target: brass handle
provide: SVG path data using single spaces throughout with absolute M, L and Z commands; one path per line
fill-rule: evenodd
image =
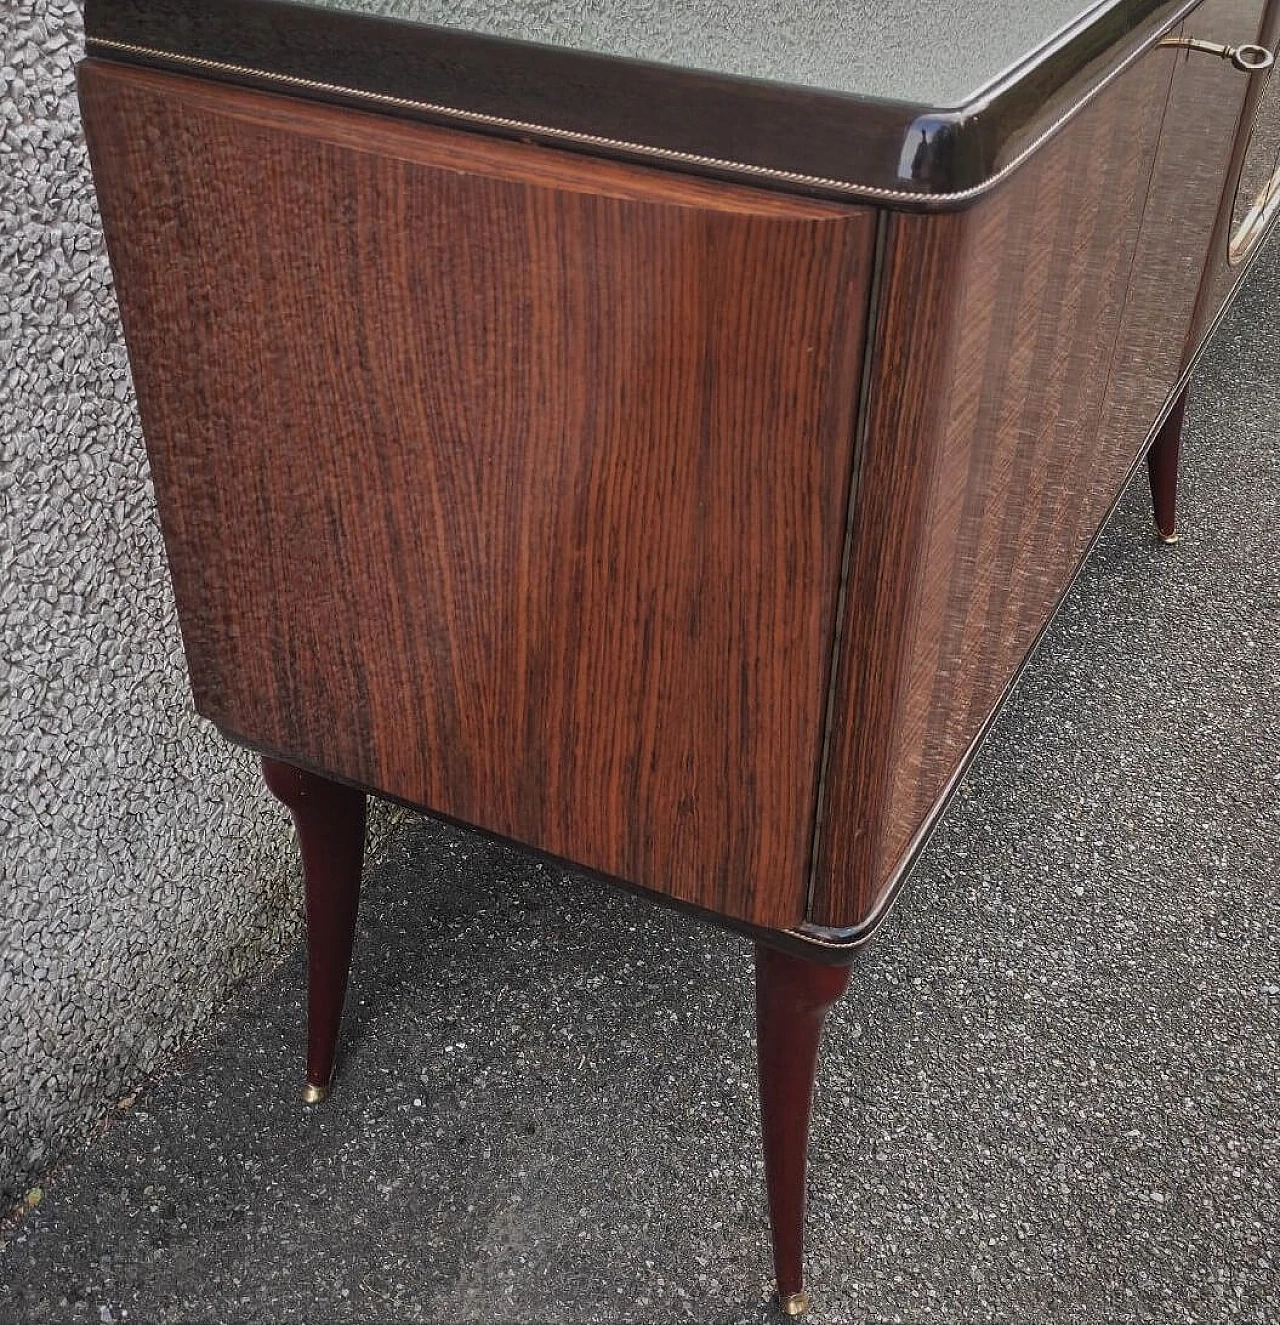
M 1275 62 L 1275 54 L 1267 48 L 1256 44 L 1244 44 L 1233 46 L 1190 37 L 1167 37 L 1160 42 L 1160 46 L 1180 48 L 1208 53 L 1230 61 L 1237 70 L 1250 74 L 1270 69 Z

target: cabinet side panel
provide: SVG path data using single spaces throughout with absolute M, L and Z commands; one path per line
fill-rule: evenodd
M 81 96 L 199 710 L 253 744 L 650 889 L 765 926 L 788 926 L 803 914 L 875 221 L 870 211 L 789 199 L 180 78 L 90 63 L 81 69 Z
M 957 304 L 932 330 L 946 345 L 931 352 L 944 369 L 928 386 L 935 404 L 913 414 L 874 405 L 893 396 L 903 350 L 878 355 L 871 386 L 872 410 L 860 472 L 846 616 L 837 683 L 837 708 L 810 920 L 846 927 L 863 921 L 897 879 L 913 844 L 1055 606 L 1146 436 L 1099 429 L 1172 67 L 1169 53 L 1150 54 L 991 196 L 963 215 L 949 270 L 889 257 L 890 283 L 880 335 L 896 346 L 902 334 L 893 317 L 894 281 L 902 283 L 901 301 L 930 302 L 935 281 L 957 286 Z M 879 599 L 896 597 L 900 650 L 869 665 L 864 650 L 885 610 Z M 956 221 L 925 217 L 899 223 L 895 242 L 923 252 L 929 228 Z M 913 485 L 905 501 L 885 503 L 886 484 L 903 482 L 894 457 L 913 455 Z M 898 523 L 908 518 L 917 532 L 905 556 L 884 554 Z M 869 596 L 861 586 L 886 574 L 899 588 Z

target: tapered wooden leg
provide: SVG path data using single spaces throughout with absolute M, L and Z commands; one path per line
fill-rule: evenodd
M 303 863 L 308 952 L 308 1041 L 307 1076 L 302 1098 L 308 1103 L 319 1103 L 327 1096 L 334 1068 L 339 1030 L 349 973 L 362 870 L 366 815 L 366 794 L 266 756 L 262 761 L 264 779 L 271 792 L 290 810 L 296 827 Z
M 801 1315 L 809 1306 L 803 1280 L 803 1250 L 809 1122 L 819 1043 L 826 1013 L 848 986 L 849 968 L 824 965 L 759 945 L 755 949 L 757 1040 L 765 1162 L 779 1307 L 788 1315 Z
M 1155 526 L 1158 536 L 1163 542 L 1172 543 L 1177 541 L 1175 522 L 1179 451 L 1187 391 L 1184 387 L 1147 453 L 1148 470 L 1153 500 Z

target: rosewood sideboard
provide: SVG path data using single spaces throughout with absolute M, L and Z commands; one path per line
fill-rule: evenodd
M 1268 76 L 1280 33 L 1280 0 L 926 0 L 763 6 L 504 0 L 467 8 L 467 31 L 441 0 L 89 0 L 80 95 L 197 707 L 231 739 L 261 751 L 267 784 L 294 814 L 304 862 L 309 950 L 308 1100 L 330 1089 L 355 922 L 368 792 L 430 810 L 746 932 L 755 940 L 761 1101 L 779 1306 L 794 1315 L 806 1307 L 801 1260 L 808 1116 L 823 1016 L 847 984 L 848 962 L 877 926 L 1132 472 L 1146 459 L 1159 538 L 1173 540 L 1179 432 L 1188 375 L 1280 205 L 1280 80 Z

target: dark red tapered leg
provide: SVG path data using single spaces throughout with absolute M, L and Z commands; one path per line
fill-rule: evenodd
M 1148 470 L 1153 500 L 1155 526 L 1159 538 L 1168 544 L 1177 541 L 1175 522 L 1179 451 L 1187 391 L 1185 385 L 1147 453 Z
M 779 1306 L 788 1315 L 800 1315 L 809 1307 L 803 1281 L 803 1249 L 809 1121 L 819 1044 L 826 1013 L 848 986 L 850 969 L 819 964 L 757 944 L 755 950 L 757 1040 L 765 1162 Z
M 303 862 L 308 950 L 308 1042 L 306 1103 L 318 1103 L 327 1096 L 336 1057 L 336 1048 L 351 959 L 363 859 L 366 813 L 366 794 L 266 756 L 261 763 L 267 788 L 290 810 L 296 827 Z

